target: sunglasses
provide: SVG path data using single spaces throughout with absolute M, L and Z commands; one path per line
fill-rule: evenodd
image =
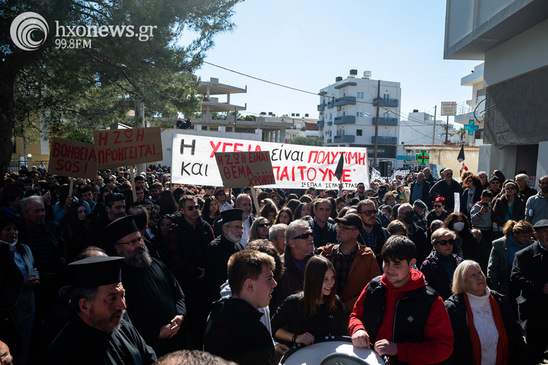
M 443 206 L 441 205 L 437 205 L 437 204 L 433 206 L 436 208 L 440 208 Z
M 358 212 L 360 214 L 365 214 L 367 216 L 375 215 L 377 214 L 377 210 L 373 209 L 374 210 L 366 210 Z
M 270 227 L 270 223 L 259 223 L 257 226 L 260 228 L 269 227 Z
M 190 211 L 193 211 L 194 209 L 198 210 L 200 208 L 199 205 L 195 205 L 193 206 L 189 206 L 186 208 Z
M 297 240 L 298 239 L 308 239 L 310 237 L 314 237 L 314 236 L 313 232 L 307 232 L 293 238 L 293 239 Z
M 445 246 L 449 244 L 452 245 L 454 244 L 454 240 L 452 239 L 448 240 L 439 240 L 434 243 L 441 244 L 439 245 Z

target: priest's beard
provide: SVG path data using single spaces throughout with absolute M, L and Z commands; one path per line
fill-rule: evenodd
M 235 234 L 231 232 L 229 231 L 231 230 L 227 230 L 226 234 L 226 238 L 230 241 L 234 243 L 236 243 L 240 242 L 241 238 L 242 238 L 242 234 Z
M 94 328 L 111 334 L 116 330 L 120 328 L 122 319 L 126 310 L 118 310 L 112 313 L 111 317 L 106 318 L 100 315 L 92 308 L 90 311 L 90 319 L 92 323 Z
M 125 257 L 125 261 L 128 265 L 141 268 L 146 267 L 150 267 L 152 260 L 147 247 L 144 244 L 143 246 L 135 249 L 130 255 Z

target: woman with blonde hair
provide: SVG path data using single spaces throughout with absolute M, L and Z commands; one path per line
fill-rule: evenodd
M 445 303 L 450 319 L 454 335 L 453 353 L 444 364 L 471 364 L 475 365 L 488 364 L 526 364 L 526 358 L 525 347 L 520 328 L 514 316 L 513 310 L 505 296 L 490 289 L 487 285 L 485 276 L 477 262 L 470 260 L 464 260 L 455 270 L 453 277 L 452 291 L 454 293 Z

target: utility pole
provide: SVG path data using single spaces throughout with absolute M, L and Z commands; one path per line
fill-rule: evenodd
M 377 91 L 378 91 L 377 96 L 377 107 L 376 111 L 375 128 L 375 132 L 374 153 L 374 160 L 373 164 L 376 169 L 378 167 L 377 163 L 378 143 L 378 131 L 379 117 L 380 97 L 380 86 L 381 80 L 378 80 L 378 84 Z
M 449 120 L 449 116 L 447 116 L 446 129 L 446 136 L 445 145 L 448 145 L 449 141 L 448 140 L 448 136 Z
M 436 125 L 436 119 L 437 105 L 435 105 L 434 108 L 434 115 L 433 126 L 433 130 L 432 145 L 435 145 L 435 141 Z

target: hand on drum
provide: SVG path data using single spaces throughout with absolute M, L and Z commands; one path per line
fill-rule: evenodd
M 369 348 L 370 344 L 370 341 L 369 336 L 365 330 L 357 330 L 352 336 L 352 342 L 355 347 L 360 348 Z
M 383 339 L 381 340 L 377 341 L 374 346 L 374 350 L 381 356 L 387 355 L 391 356 L 395 356 L 398 352 L 398 348 L 396 343 Z
M 295 341 L 296 343 L 300 343 L 308 346 L 314 343 L 314 336 L 308 332 L 307 332 L 300 335 L 298 335 Z

